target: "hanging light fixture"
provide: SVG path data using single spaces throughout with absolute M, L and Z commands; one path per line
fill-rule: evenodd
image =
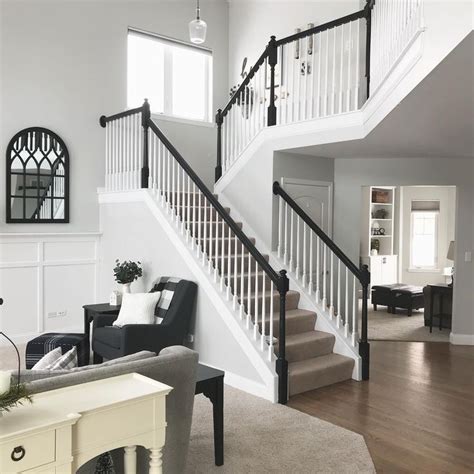
M 200 11 L 199 0 L 197 0 L 196 15 L 196 19 L 189 22 L 189 30 L 190 40 L 192 43 L 199 44 L 203 43 L 206 39 L 207 25 L 205 21 L 200 19 Z

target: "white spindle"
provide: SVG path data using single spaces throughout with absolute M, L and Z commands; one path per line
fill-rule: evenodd
M 259 306 L 258 303 L 259 296 L 258 285 L 258 275 L 259 271 L 258 267 L 258 263 L 259 262 L 255 261 L 255 284 L 254 305 L 254 338 L 257 341 L 258 325 Z M 265 296 L 263 292 L 263 294 L 263 299 Z
M 273 299 L 274 289 L 274 284 L 272 280 L 270 283 L 270 293 L 272 296 L 270 300 L 269 321 L 269 341 L 268 356 L 270 362 L 272 360 L 273 352 L 273 335 L 274 313 L 274 303 Z
M 299 215 L 296 215 L 296 267 L 295 271 L 297 279 L 299 278 L 300 274 L 300 250 L 301 252 L 300 246 L 301 248 L 300 241 L 301 241 L 300 236 L 300 219 Z
M 207 228 L 208 220 L 207 218 L 208 210 L 211 211 L 211 209 L 208 205 L 207 198 L 203 197 L 204 214 L 203 225 L 203 234 L 202 255 L 202 262 L 204 266 L 208 253 L 208 245 L 210 245 L 210 241 L 208 244 L 207 235 Z
M 283 200 L 281 196 L 279 196 L 278 201 L 278 211 L 279 215 L 278 228 L 278 247 L 277 251 L 278 253 L 278 257 L 281 258 L 282 256 L 282 237 L 283 215 Z
M 288 205 L 285 200 L 284 215 L 284 257 L 283 257 L 285 265 L 287 265 L 289 256 L 288 253 Z
M 353 276 L 353 303 L 352 326 L 352 345 L 356 347 L 358 336 L 358 302 L 357 291 L 358 285 L 357 280 L 355 276 Z
M 231 285 L 232 272 L 231 261 L 231 255 L 230 244 L 229 246 L 227 250 L 227 277 L 226 282 L 227 286 L 226 297 L 228 301 L 230 301 Z M 228 236 L 227 236 L 229 243 L 230 243 L 231 239 L 231 229 L 232 228 L 228 227 Z M 224 255 L 225 251 L 225 239 L 223 239 L 222 242 L 222 248 L 221 250 Z
M 316 302 L 318 302 L 319 303 L 321 295 L 320 288 L 320 245 L 321 247 L 319 235 L 316 238 Z
M 328 249 L 329 253 L 330 252 L 329 256 L 330 260 L 330 295 L 329 308 L 330 318 L 333 319 L 334 315 L 334 255 L 332 251 Z
M 247 286 L 247 311 L 246 326 L 249 330 L 250 326 L 251 316 L 251 256 L 250 251 L 248 255 L 247 270 L 248 277 Z M 244 269 L 242 268 L 242 273 Z
M 303 227 L 303 257 L 302 264 L 303 268 L 302 273 L 302 282 L 304 287 L 306 286 L 307 278 L 307 235 L 308 227 L 304 222 L 302 223 Z
M 352 88 L 351 80 L 352 66 L 351 62 L 352 58 L 352 44 L 353 40 L 352 29 L 352 23 L 353 22 L 349 23 L 349 37 L 348 60 L 348 68 L 347 75 L 348 73 L 347 86 L 347 111 L 349 112 L 351 109 L 351 86 Z
M 313 233 L 314 232 L 310 231 L 309 252 L 309 276 L 308 291 L 311 296 L 313 289 Z
M 294 213 L 293 209 L 290 209 L 290 215 L 291 219 L 290 226 L 290 254 L 289 267 L 290 271 L 293 271 L 294 265 L 294 257 L 293 259 L 294 251 Z
M 237 306 L 237 292 L 238 288 L 237 285 L 238 279 L 237 281 L 238 275 L 238 258 L 239 260 L 238 251 L 238 240 L 237 235 L 234 234 L 234 272 L 233 305 L 233 309 L 236 310 Z M 231 241 L 229 241 L 229 252 L 231 245 Z
M 240 279 L 240 318 L 243 319 L 245 297 L 244 292 L 244 277 L 245 271 L 244 273 L 245 252 L 244 250 L 245 248 L 242 242 L 241 244 L 241 258 Z M 248 277 L 250 280 L 250 275 L 248 271 Z
M 322 303 L 324 310 L 327 310 L 327 248 L 326 244 L 322 243 L 323 255 L 323 299 Z
M 349 311 L 349 271 L 347 267 L 346 266 L 345 273 L 345 309 L 343 317 L 341 321 L 342 325 L 348 319 Z

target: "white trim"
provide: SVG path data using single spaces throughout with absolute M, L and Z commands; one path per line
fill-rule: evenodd
M 215 128 L 214 122 L 210 121 L 202 121 L 183 118 L 176 116 L 169 115 L 158 113 L 152 113 L 152 119 L 158 121 L 171 122 L 183 124 L 188 125 L 204 127 L 209 128 Z
M 474 345 L 474 335 L 464 334 L 456 334 L 451 332 L 450 337 L 450 343 L 454 345 L 465 345 L 470 346 Z

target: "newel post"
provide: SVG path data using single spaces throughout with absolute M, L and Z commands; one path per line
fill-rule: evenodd
M 142 106 L 142 117 L 143 139 L 143 155 L 141 175 L 141 188 L 148 188 L 149 180 L 149 121 L 151 117 L 150 109 L 150 105 L 147 98 L 145 100 Z
M 289 280 L 286 274 L 286 270 L 281 270 L 279 273 L 279 281 L 280 309 L 279 326 L 278 349 L 278 357 L 276 363 L 276 370 L 278 377 L 278 403 L 282 404 L 286 404 L 288 400 L 288 362 L 286 358 L 286 295 L 289 289 Z
M 270 102 L 268 107 L 267 122 L 267 126 L 272 126 L 276 125 L 276 118 L 277 118 L 275 102 L 275 66 L 277 65 L 278 57 L 276 40 L 275 36 L 272 35 L 267 47 L 268 49 L 268 62 L 270 69 Z
M 361 272 L 362 297 L 361 326 L 361 337 L 359 343 L 359 354 L 362 360 L 362 380 L 369 380 L 370 362 L 370 345 L 368 341 L 368 291 L 370 283 L 370 273 L 367 265 L 363 265 Z
M 371 33 L 372 13 L 372 9 L 374 6 L 375 0 L 368 0 L 365 7 L 366 25 L 366 74 L 367 100 L 370 95 L 370 89 L 371 67 Z
M 218 109 L 215 119 L 217 126 L 217 162 L 215 170 L 215 183 L 219 180 L 222 175 L 222 127 L 223 121 L 222 110 Z

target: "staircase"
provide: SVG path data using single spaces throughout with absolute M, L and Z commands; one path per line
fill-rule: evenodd
M 288 362 L 289 380 L 289 396 L 315 389 L 345 380 L 351 379 L 355 363 L 353 358 L 334 353 L 335 336 L 331 333 L 315 330 L 317 316 L 317 312 L 299 308 L 300 295 L 299 291 L 289 290 L 286 295 L 286 358 Z M 241 262 L 241 255 L 235 253 L 235 247 L 233 239 L 221 239 L 214 237 L 213 243 L 207 238 L 205 248 L 209 253 L 212 245 L 217 246 L 220 253 L 223 248 L 224 266 L 217 265 L 220 272 L 222 267 L 225 273 L 228 269 L 226 263 L 230 260 L 232 277 L 229 281 L 229 289 L 233 294 L 240 293 L 241 287 L 253 289 L 250 298 L 250 306 L 243 301 L 243 310 L 249 314 L 261 314 L 264 310 L 263 329 L 261 319 L 258 324 L 259 335 L 278 334 L 279 322 L 279 292 L 270 290 L 271 280 L 266 280 L 264 292 L 259 291 L 258 284 L 263 279 L 263 272 L 257 273 L 247 266 L 239 266 L 234 270 L 232 262 Z M 208 227 L 208 235 L 221 236 L 219 224 L 214 223 Z M 277 337 L 274 348 L 277 354 L 279 347 Z M 272 317 L 268 314 L 271 307 L 274 311 Z M 242 227 L 242 223 L 236 222 L 237 226 Z M 251 242 L 255 244 L 255 239 L 250 238 Z M 268 255 L 262 256 L 268 260 Z M 252 324 L 256 321 L 251 319 Z

